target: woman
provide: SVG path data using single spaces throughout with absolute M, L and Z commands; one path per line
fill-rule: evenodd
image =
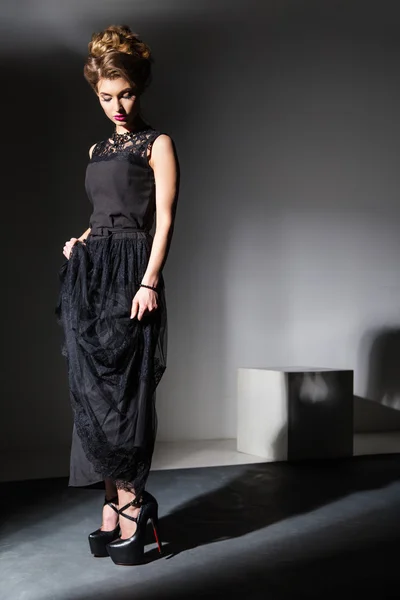
M 113 25 L 92 36 L 83 75 L 97 95 L 102 108 L 115 127 L 109 137 L 90 146 L 85 186 L 93 208 L 88 229 L 78 238 L 72 238 L 64 244 L 63 253 L 67 259 L 60 269 L 61 288 L 56 313 L 64 332 L 62 351 L 67 360 L 70 394 L 74 420 L 72 439 L 69 486 L 83 486 L 105 480 L 105 492 L 102 526 L 89 535 L 90 549 L 95 556 L 110 556 L 116 564 L 137 564 L 143 560 L 144 532 L 149 518 L 152 523 L 159 550 L 157 500 L 145 490 L 153 452 L 157 426 L 155 403 L 156 388 L 166 368 L 167 338 L 167 320 L 164 279 L 162 273 L 172 235 L 177 196 L 178 166 L 171 138 L 145 123 L 140 113 L 140 99 L 150 80 L 152 59 L 150 50 L 129 27 Z M 149 233 L 155 219 L 154 237 Z

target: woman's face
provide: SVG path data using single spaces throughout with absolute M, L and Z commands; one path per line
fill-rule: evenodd
M 100 79 L 97 87 L 99 100 L 107 117 L 115 124 L 127 127 L 132 123 L 139 110 L 139 98 L 135 94 L 135 88 L 124 78 L 121 77 L 113 80 L 104 78 Z

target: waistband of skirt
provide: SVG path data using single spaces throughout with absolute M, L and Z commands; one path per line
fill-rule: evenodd
M 137 233 L 141 233 L 150 234 L 149 230 L 145 228 L 133 227 L 114 228 L 110 227 L 102 226 L 98 226 L 97 228 L 92 228 L 88 236 L 89 237 L 97 238 L 102 237 L 123 237 L 128 236 L 128 237 Z

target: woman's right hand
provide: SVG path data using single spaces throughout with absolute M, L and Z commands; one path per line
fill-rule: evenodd
M 70 258 L 71 251 L 73 246 L 78 240 L 77 238 L 71 238 L 70 240 L 66 242 L 63 248 L 63 252 L 64 256 L 68 259 Z

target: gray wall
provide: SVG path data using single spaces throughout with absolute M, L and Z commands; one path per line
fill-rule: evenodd
M 1 19 L 3 186 L 1 252 L 2 295 L 1 427 L 0 444 L 9 454 L 40 450 L 53 453 L 69 447 L 71 424 L 65 363 L 59 352 L 60 332 L 53 316 L 64 241 L 85 231 L 91 210 L 83 188 L 89 146 L 108 135 L 112 128 L 81 73 L 90 34 L 112 22 L 129 23 L 152 47 L 156 60 L 153 84 L 144 103 L 146 118 L 175 138 L 182 174 L 180 199 L 173 243 L 165 270 L 169 321 L 169 366 L 158 391 L 159 440 L 236 437 L 236 367 L 303 365 L 355 369 L 356 430 L 400 428 L 396 366 L 400 353 L 400 223 L 398 157 L 400 89 L 399 13 L 396 2 L 368 1 L 197 2 L 147 1 L 108 4 L 100 1 L 48 5 L 39 1 L 9 6 Z

